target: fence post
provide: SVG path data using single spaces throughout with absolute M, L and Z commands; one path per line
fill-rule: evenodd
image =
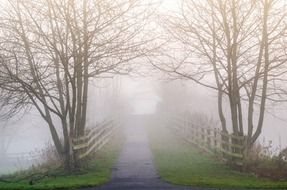
M 217 135 L 217 129 L 214 129 L 213 132 L 213 144 L 215 152 L 217 152 L 218 145 L 217 138 L 218 138 Z
M 209 126 L 206 130 L 207 134 L 207 148 L 210 149 L 211 149 L 211 139 L 210 137 L 211 135 Z
M 236 166 L 240 166 L 242 165 L 244 150 L 243 151 L 244 143 L 244 137 L 241 135 L 240 134 L 236 135 L 235 134 L 231 136 L 232 152 L 233 153 L 238 154 L 236 155 L 240 155 L 243 157 L 239 158 L 241 157 L 232 157 L 232 161 Z
M 204 147 L 205 147 L 205 143 L 206 145 L 205 140 L 205 129 L 203 126 L 201 129 L 201 146 Z
M 229 157 L 227 153 L 225 152 L 230 152 L 230 148 L 229 145 L 230 145 L 229 141 L 229 137 L 228 133 L 221 131 L 221 138 L 222 144 L 221 142 L 221 147 L 223 151 L 223 158 L 229 160 Z
M 190 123 L 190 127 L 191 139 L 192 143 L 194 143 L 195 145 L 196 141 L 196 136 L 194 126 L 191 121 Z

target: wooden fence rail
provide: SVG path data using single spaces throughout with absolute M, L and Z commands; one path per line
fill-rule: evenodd
M 186 141 L 193 144 L 207 152 L 212 153 L 219 153 L 224 161 L 232 161 L 237 164 L 241 165 L 244 155 L 244 150 L 245 138 L 242 136 L 237 136 L 230 134 L 223 133 L 220 129 L 216 128 L 212 128 L 207 126 L 200 126 L 197 124 L 193 123 L 191 119 L 183 116 L 179 116 L 177 117 L 173 117 L 171 122 L 170 128 L 178 135 Z
M 106 120 L 108 121 L 104 121 L 96 126 L 97 127 L 87 129 L 84 136 L 81 137 L 76 139 L 73 139 L 73 149 L 76 153 L 77 158 L 80 160 L 86 157 L 93 152 L 95 152 L 101 149 L 111 138 L 115 130 L 116 126 L 115 120 Z

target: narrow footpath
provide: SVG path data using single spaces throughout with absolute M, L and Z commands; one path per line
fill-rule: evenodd
M 92 188 L 88 188 L 84 190 L 152 190 L 165 190 L 169 189 L 178 190 L 202 190 L 202 188 L 179 187 L 167 183 L 160 180 L 154 165 L 153 158 L 149 145 L 147 133 L 145 127 L 145 116 L 130 116 L 128 120 L 125 122 L 125 126 L 124 130 L 126 138 L 124 146 L 120 155 L 117 163 L 113 169 L 112 176 L 112 180 L 107 184 L 100 187 Z

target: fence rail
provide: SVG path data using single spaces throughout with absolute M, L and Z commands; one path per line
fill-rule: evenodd
M 73 139 L 73 149 L 76 153 L 77 158 L 80 160 L 86 157 L 93 152 L 95 152 L 101 149 L 111 138 L 116 128 L 115 122 L 114 118 L 113 120 L 109 120 L 103 121 L 103 122 L 96 125 L 96 127 L 87 129 L 84 136 L 81 137 L 76 139 Z
M 212 153 L 220 153 L 221 157 L 224 161 L 232 161 L 240 165 L 242 164 L 242 160 L 244 157 L 244 148 L 245 138 L 242 136 L 238 136 L 231 134 L 227 134 L 223 132 L 219 129 L 206 126 L 200 126 L 192 122 L 191 118 L 183 116 L 176 116 L 178 117 L 173 117 L 171 123 L 170 128 L 178 135 L 186 141 L 195 145 L 207 152 Z

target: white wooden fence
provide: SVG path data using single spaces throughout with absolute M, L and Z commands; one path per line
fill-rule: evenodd
M 76 153 L 77 159 L 81 160 L 82 159 L 86 157 L 90 154 L 99 150 L 109 141 L 114 133 L 116 126 L 115 120 L 113 119 L 114 120 L 110 120 L 102 121 L 104 122 L 98 124 L 93 128 L 87 129 L 84 136 L 81 137 L 76 139 L 73 139 L 73 149 Z
M 237 136 L 230 134 L 223 133 L 220 129 L 207 126 L 200 126 L 194 123 L 190 118 L 182 116 L 173 117 L 169 127 L 178 135 L 183 139 L 188 142 L 193 144 L 207 152 L 212 153 L 218 153 L 222 156 L 221 158 L 225 161 L 233 161 L 238 164 L 242 164 L 242 160 L 244 156 L 244 148 L 245 138 L 242 136 Z

